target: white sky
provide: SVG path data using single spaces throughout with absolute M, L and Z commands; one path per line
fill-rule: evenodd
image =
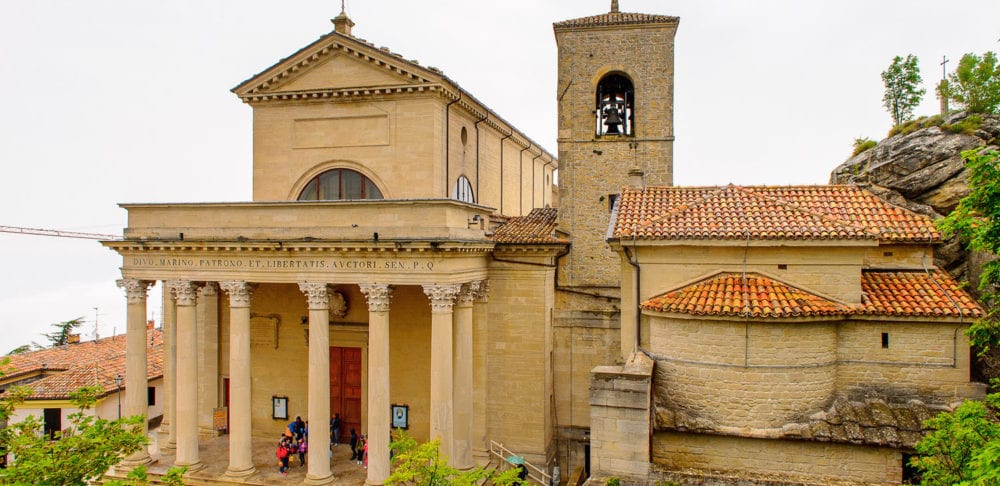
M 242 201 L 250 198 L 251 152 L 251 112 L 228 89 L 330 31 L 341 5 L 336 0 L 280 2 L 253 0 L 40 0 L 28 1 L 0 0 L 0 165 L 0 225 L 120 234 L 127 218 L 120 202 Z M 891 119 L 881 106 L 883 87 L 879 75 L 895 55 L 917 54 L 929 94 L 917 113 L 930 115 L 938 111 L 932 88 L 941 75 L 941 55 L 956 61 L 965 52 L 1000 51 L 1000 2 L 993 0 L 836 0 L 621 0 L 621 11 L 681 16 L 676 42 L 675 183 L 679 185 L 827 183 L 830 171 L 848 156 L 854 137 L 883 138 Z M 357 24 L 354 34 L 441 70 L 552 153 L 556 153 L 556 52 L 552 22 L 608 12 L 609 0 L 434 0 L 348 0 L 348 13 Z M 124 330 L 125 297 L 115 286 L 120 258 L 94 241 L 0 234 L 0 353 L 42 337 L 52 323 L 85 316 L 92 332 L 97 306 L 102 337 Z M 149 310 L 159 319 L 159 294 L 151 291 Z

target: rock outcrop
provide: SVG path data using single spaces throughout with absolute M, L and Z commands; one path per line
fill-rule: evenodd
M 874 147 L 851 158 L 836 168 L 831 175 L 831 184 L 854 184 L 865 187 L 889 202 L 937 219 L 951 212 L 968 192 L 967 175 L 961 151 L 991 145 L 996 148 L 1000 134 L 1000 116 L 978 115 L 982 121 L 977 128 L 955 134 L 949 128 L 963 124 L 975 126 L 964 111 L 940 118 L 929 126 L 884 139 Z M 956 279 L 970 283 L 969 288 L 975 295 L 981 266 L 985 257 L 981 255 L 971 255 L 952 237 L 936 249 L 935 265 L 946 270 Z

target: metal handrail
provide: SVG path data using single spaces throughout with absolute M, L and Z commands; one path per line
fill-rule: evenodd
M 524 460 L 524 465 L 528 472 L 527 477 L 536 483 L 542 486 L 550 486 L 552 483 L 552 476 L 540 468 Z M 507 459 L 507 457 L 517 455 L 496 441 L 490 440 L 490 455 L 496 457 L 501 461 L 497 464 L 506 464 L 505 468 L 514 466 Z

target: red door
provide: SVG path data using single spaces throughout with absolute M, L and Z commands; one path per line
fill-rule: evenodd
M 361 370 L 361 349 L 350 347 L 330 347 L 330 389 L 331 405 L 330 416 L 333 417 L 335 413 L 339 413 L 341 418 L 341 441 L 345 436 L 350 437 L 349 433 L 352 428 L 361 434 L 361 391 L 362 387 Z

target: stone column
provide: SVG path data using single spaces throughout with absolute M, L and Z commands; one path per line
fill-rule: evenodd
M 450 458 L 450 463 L 454 466 L 453 445 L 453 409 L 454 403 L 453 376 L 453 309 L 455 298 L 461 288 L 461 284 L 453 284 L 439 285 L 423 285 L 424 292 L 430 300 L 432 307 L 432 316 L 430 398 L 430 439 L 441 439 L 441 453 Z
M 220 286 L 229 296 L 230 320 L 229 332 L 230 336 L 229 359 L 230 380 L 229 421 L 230 425 L 229 438 L 229 466 L 224 474 L 231 478 L 241 478 L 249 476 L 256 472 L 252 459 L 251 398 L 251 357 L 250 334 L 250 310 L 252 287 L 245 281 L 220 282 Z
M 368 362 L 368 448 L 369 452 L 367 480 L 366 484 L 381 485 L 389 475 L 389 446 L 391 429 L 390 376 L 389 306 L 393 291 L 391 287 L 385 284 L 361 284 L 360 289 L 366 295 L 369 311 Z
M 176 433 L 176 452 L 175 465 L 188 467 L 188 472 L 200 470 L 205 467 L 200 461 L 197 417 L 198 401 L 197 332 L 196 319 L 197 285 L 189 281 L 171 281 L 167 284 L 173 293 L 176 301 L 177 338 L 176 401 L 175 413 Z
M 166 282 L 162 284 L 164 352 L 164 386 L 163 419 L 160 426 L 158 439 L 161 452 L 170 453 L 176 449 L 176 421 L 175 417 L 176 403 L 176 307 L 173 295 Z
M 197 307 L 198 346 L 199 388 L 198 424 L 199 432 L 204 437 L 210 437 L 218 435 L 213 422 L 214 409 L 218 406 L 219 375 L 218 296 L 218 288 L 214 282 L 208 282 L 199 289 L 199 297 Z
M 471 453 L 473 369 L 472 354 L 473 298 L 479 287 L 479 281 L 461 285 L 461 289 L 456 299 L 454 314 L 454 380 L 453 385 L 454 407 L 454 431 L 452 464 L 459 469 L 469 469 L 473 466 Z
M 117 280 L 117 285 L 126 290 L 127 300 L 126 361 L 124 407 L 123 416 L 144 415 L 148 421 L 147 390 L 148 386 L 147 361 L 147 320 L 146 303 L 148 289 L 152 282 L 134 279 Z M 124 459 L 123 466 L 130 468 L 152 462 L 147 449 L 143 448 Z M 142 430 L 144 434 L 147 430 L 147 421 L 143 421 Z
M 486 423 L 487 371 L 486 359 L 488 338 L 488 300 L 489 280 L 479 281 L 479 290 L 474 294 L 473 319 L 473 411 L 472 454 L 474 463 L 485 464 L 490 460 L 489 451 L 489 445 L 486 440 Z
M 327 433 L 330 417 L 330 390 L 329 309 L 330 305 L 329 301 L 330 291 L 327 283 L 299 283 L 300 289 L 307 297 L 309 312 L 309 331 L 308 404 L 308 418 L 312 432 L 319 431 L 310 444 L 307 462 L 308 468 L 305 484 L 330 484 L 333 478 L 330 467 Z

